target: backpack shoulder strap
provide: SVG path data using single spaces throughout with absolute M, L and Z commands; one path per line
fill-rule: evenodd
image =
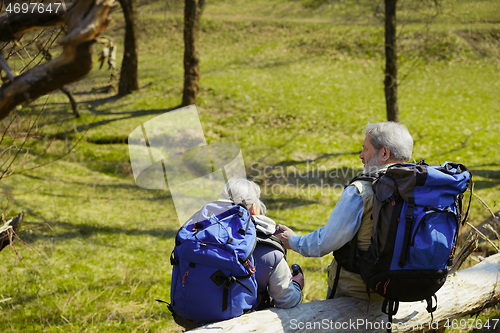
M 257 243 L 260 244 L 268 245 L 278 250 L 283 253 L 285 259 L 286 261 L 286 256 L 287 252 L 283 245 L 282 241 L 277 238 L 276 236 L 272 235 L 266 235 L 263 233 L 259 231 L 257 231 Z
M 375 181 L 381 176 L 378 174 L 374 175 L 362 174 L 360 175 L 359 175 L 350 180 L 350 182 L 344 187 L 346 187 L 352 184 L 357 181 L 369 181 L 373 183 Z

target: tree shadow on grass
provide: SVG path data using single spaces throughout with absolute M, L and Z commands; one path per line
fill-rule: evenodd
M 477 170 L 473 169 L 470 171 L 472 175 L 472 179 L 474 183 L 474 189 L 480 189 L 478 190 L 492 188 L 500 186 L 500 170 Z M 479 180 L 475 179 L 475 177 L 480 177 L 486 179 Z
M 82 186 L 95 188 L 101 190 L 111 189 L 124 190 L 131 190 L 135 192 L 139 192 L 142 196 L 138 198 L 119 198 L 115 199 L 107 197 L 100 198 L 93 195 L 93 199 L 124 200 L 132 200 L 155 201 L 165 200 L 172 199 L 171 194 L 168 189 L 160 190 L 143 189 L 135 184 L 109 184 L 89 183 L 74 181 L 67 181 L 63 179 L 58 179 L 57 181 L 74 186 Z M 62 197 L 85 198 L 86 196 L 75 195 L 65 194 L 57 194 L 46 192 L 44 192 L 44 195 L 58 197 Z M 47 181 L 47 179 L 43 177 L 31 175 L 28 173 L 24 173 L 23 176 L 34 179 L 43 181 Z M 151 193 L 155 192 L 156 195 L 153 197 L 144 197 L 143 195 L 144 191 Z
M 36 226 L 41 228 L 50 227 L 51 232 L 34 233 L 22 235 L 21 239 L 27 243 L 33 243 L 39 241 L 45 241 L 49 240 L 54 241 L 63 241 L 78 238 L 83 238 L 89 241 L 89 237 L 100 234 L 109 235 L 146 236 L 150 236 L 165 239 L 174 238 L 178 231 L 178 228 L 153 228 L 147 229 L 137 228 L 133 228 L 134 222 L 130 221 L 131 228 L 126 228 L 119 226 L 105 226 L 93 224 L 74 224 L 66 222 L 53 221 L 49 223 L 26 223 L 26 225 Z M 106 245 L 113 246 L 113 244 L 99 244 L 102 245 Z
M 140 110 L 120 113 L 118 114 L 128 114 L 128 116 L 118 117 L 119 118 L 106 119 L 98 121 L 93 122 L 89 124 L 83 124 L 78 126 L 74 129 L 72 129 L 62 132 L 57 133 L 54 137 L 58 139 L 63 140 L 70 136 L 74 136 L 76 132 L 80 133 L 105 125 L 118 121 L 130 119 L 150 115 L 156 115 L 163 114 L 177 109 L 181 106 L 177 106 L 169 108 L 162 109 Z M 128 136 L 118 140 L 122 143 L 127 143 L 128 139 Z M 112 113 L 108 115 L 114 115 L 119 113 Z M 108 143 L 106 142 L 98 142 L 101 143 Z

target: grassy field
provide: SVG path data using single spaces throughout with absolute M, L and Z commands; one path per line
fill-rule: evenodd
M 171 267 L 169 257 L 179 225 L 169 191 L 145 190 L 135 186 L 125 140 L 134 128 L 180 104 L 182 89 L 182 21 L 179 1 L 140 3 L 139 18 L 140 91 L 119 99 L 101 89 L 109 85 L 110 71 L 94 69 L 86 78 L 70 86 L 79 103 L 82 118 L 73 120 L 65 95 L 55 92 L 48 98 L 43 123 L 55 116 L 59 122 L 45 125 L 43 135 L 27 145 L 35 159 L 25 167 L 54 160 L 81 139 L 69 155 L 49 165 L 0 181 L 0 209 L 8 217 L 26 211 L 25 225 L 15 249 L 2 250 L 0 298 L 2 332 L 181 332 L 166 308 L 154 299 L 169 299 Z M 355 17 L 349 14 L 347 1 L 257 1 L 250 3 L 239 1 L 208 1 L 199 42 L 201 61 L 201 89 L 197 106 L 207 142 L 228 141 L 240 146 L 248 174 L 261 186 L 270 217 L 293 228 L 298 233 L 306 233 L 324 225 L 339 196 L 339 187 L 363 168 L 358 156 L 366 123 L 386 120 L 383 87 L 383 28 L 369 10 Z M 430 24 L 426 14 L 409 11 L 399 34 L 401 68 L 399 94 L 401 122 L 407 125 L 415 140 L 414 159 L 436 164 L 449 160 L 466 164 L 473 172 L 476 193 L 496 212 L 500 211 L 500 121 L 500 72 L 498 3 L 491 1 L 454 1 L 454 15 L 441 15 Z M 326 269 L 332 257 L 306 258 L 289 252 L 289 262 L 302 265 L 306 278 L 303 303 L 325 298 Z M 118 11 L 105 35 L 111 36 L 122 50 L 123 22 Z M 479 226 L 490 215 L 477 200 L 473 200 L 470 221 Z M 292 185 L 287 193 L 272 192 L 275 184 Z M 44 155 L 49 138 L 57 138 Z M 481 246 L 482 255 L 491 250 Z

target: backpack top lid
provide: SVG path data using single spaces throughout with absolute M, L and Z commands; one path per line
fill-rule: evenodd
M 202 247 L 209 246 L 225 250 L 240 259 L 245 260 L 251 255 L 255 247 L 256 239 L 256 231 L 255 226 L 250 217 L 250 213 L 245 207 L 226 200 L 220 200 L 206 205 L 199 211 L 192 216 L 181 228 L 178 233 L 176 239 L 176 246 L 185 242 L 193 242 Z
M 455 196 L 464 193 L 468 186 L 471 176 L 466 167 L 460 164 L 450 162 L 446 162 L 441 166 L 416 165 L 407 163 L 391 165 L 384 173 L 387 177 L 381 177 L 378 181 L 383 187 L 376 186 L 384 191 L 377 191 L 376 197 L 379 201 L 383 201 L 393 193 L 397 185 L 397 191 L 402 198 L 407 202 L 409 197 L 413 197 L 416 205 L 423 206 L 434 206 L 439 208 L 443 208 L 451 205 L 455 201 Z

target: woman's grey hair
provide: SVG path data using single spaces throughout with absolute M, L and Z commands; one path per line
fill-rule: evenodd
M 389 149 L 393 159 L 399 162 L 406 162 L 411 158 L 413 146 L 413 140 L 406 126 L 395 122 L 381 122 L 367 125 L 367 126 L 364 132 L 366 136 L 370 135 L 370 141 L 376 150 L 379 150 L 385 147 Z
M 260 196 L 261 192 L 260 187 L 255 183 L 246 179 L 242 178 L 230 178 L 224 188 L 221 195 L 222 199 L 231 200 L 237 204 L 245 204 L 248 210 L 255 203 L 260 209 L 262 214 L 262 205 L 265 211 L 265 207 L 260 200 Z

